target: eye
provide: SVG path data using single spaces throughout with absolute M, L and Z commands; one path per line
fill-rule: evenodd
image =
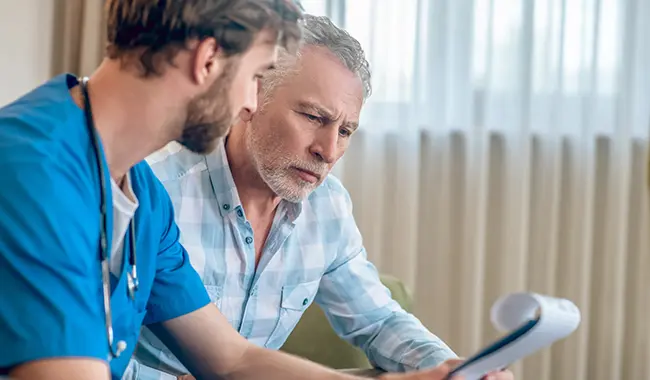
M 311 122 L 320 122 L 320 117 L 307 113 L 302 113 L 300 114 Z
M 347 129 L 343 128 L 342 127 L 339 131 L 339 134 L 343 137 L 350 137 L 352 133 L 352 132 Z

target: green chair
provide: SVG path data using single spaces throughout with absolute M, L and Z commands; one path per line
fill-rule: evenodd
M 371 365 L 363 351 L 351 345 L 338 337 L 327 320 L 321 308 L 314 303 L 307 309 L 295 328 L 281 349 L 282 351 L 299 356 L 334 369 L 370 369 Z M 409 313 L 412 309 L 412 295 L 400 280 L 387 275 L 381 275 L 381 281 L 390 291 L 393 298 Z

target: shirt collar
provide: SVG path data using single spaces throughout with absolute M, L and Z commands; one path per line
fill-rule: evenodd
M 205 155 L 205 161 L 208 171 L 212 188 L 216 199 L 219 205 L 219 209 L 222 217 L 231 212 L 242 210 L 241 202 L 238 193 L 229 165 L 225 146 L 226 140 L 224 137 L 211 154 Z M 301 213 L 302 207 L 302 202 L 297 203 L 281 200 L 277 211 L 282 213 L 285 209 L 288 220 L 294 223 Z
M 219 205 L 219 208 L 222 216 L 241 208 L 241 204 L 235 184 L 230 169 L 225 149 L 225 139 L 221 139 L 221 141 L 213 152 L 205 156 L 205 160 L 208 171 L 213 192 Z

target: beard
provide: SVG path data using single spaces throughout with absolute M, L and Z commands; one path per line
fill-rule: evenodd
M 258 165 L 258 171 L 262 179 L 274 194 L 287 201 L 294 203 L 298 203 L 302 201 L 321 184 L 327 174 L 326 169 L 321 165 L 306 162 L 295 158 L 291 159 L 287 158 L 281 162 L 275 161 L 274 164 L 281 163 L 278 166 L 265 164 Z M 300 179 L 296 179 L 295 174 L 292 173 L 294 167 L 308 170 L 317 173 L 321 176 L 319 181 L 315 183 L 306 182 Z
M 274 194 L 287 201 L 297 204 L 303 200 L 323 182 L 328 173 L 328 169 L 326 163 L 308 160 L 287 154 L 280 138 L 272 134 L 261 136 L 254 130 L 255 126 L 251 125 L 247 128 L 246 144 L 252 163 L 262 180 Z M 320 175 L 320 180 L 314 184 L 296 178 L 293 168 L 299 168 L 311 171 Z
M 181 136 L 177 141 L 189 150 L 198 154 L 208 154 L 216 147 L 218 140 L 227 134 L 233 122 L 232 108 L 230 103 L 229 94 L 235 72 L 236 66 L 234 61 L 229 61 L 220 75 L 206 92 L 195 98 L 188 104 L 186 121 Z

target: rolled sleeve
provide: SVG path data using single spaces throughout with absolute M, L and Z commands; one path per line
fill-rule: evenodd
M 198 274 L 191 265 L 188 253 L 179 242 L 179 229 L 174 221 L 172 204 L 162 185 L 156 180 L 158 192 L 164 204 L 162 211 L 162 217 L 165 225 L 160 244 L 160 249 L 157 257 L 155 277 L 147 307 L 147 314 L 143 323 L 148 324 L 166 321 L 189 313 L 207 305 L 210 301 L 208 295 Z
M 25 162 L 19 157 L 0 157 L 0 340 L 0 369 L 8 370 L 23 363 L 41 359 L 63 357 L 85 357 L 107 360 L 108 348 L 103 314 L 98 251 L 98 235 L 99 215 L 95 196 L 87 191 L 88 182 L 72 175 L 72 169 L 63 163 L 57 164 L 45 157 L 34 155 Z
M 417 318 L 403 309 L 391 296 L 389 289 L 382 283 L 376 267 L 368 260 L 359 231 L 352 215 L 351 204 L 348 196 L 347 214 L 342 220 L 341 237 L 338 249 L 338 257 L 322 278 L 316 300 L 324 311 L 333 328 L 341 338 L 358 347 L 362 348 L 373 365 L 385 370 L 399 372 L 435 366 L 448 359 L 457 358 L 456 354 L 440 339 L 425 328 Z
M 388 371 L 395 371 L 399 372 L 436 366 L 448 359 L 457 357 L 455 353 L 440 339 L 425 328 L 417 318 L 403 309 L 391 296 L 390 291 L 383 285 L 375 268 L 366 258 L 364 250 L 323 277 L 316 301 L 321 306 L 338 335 L 350 343 L 363 349 L 373 365 Z

